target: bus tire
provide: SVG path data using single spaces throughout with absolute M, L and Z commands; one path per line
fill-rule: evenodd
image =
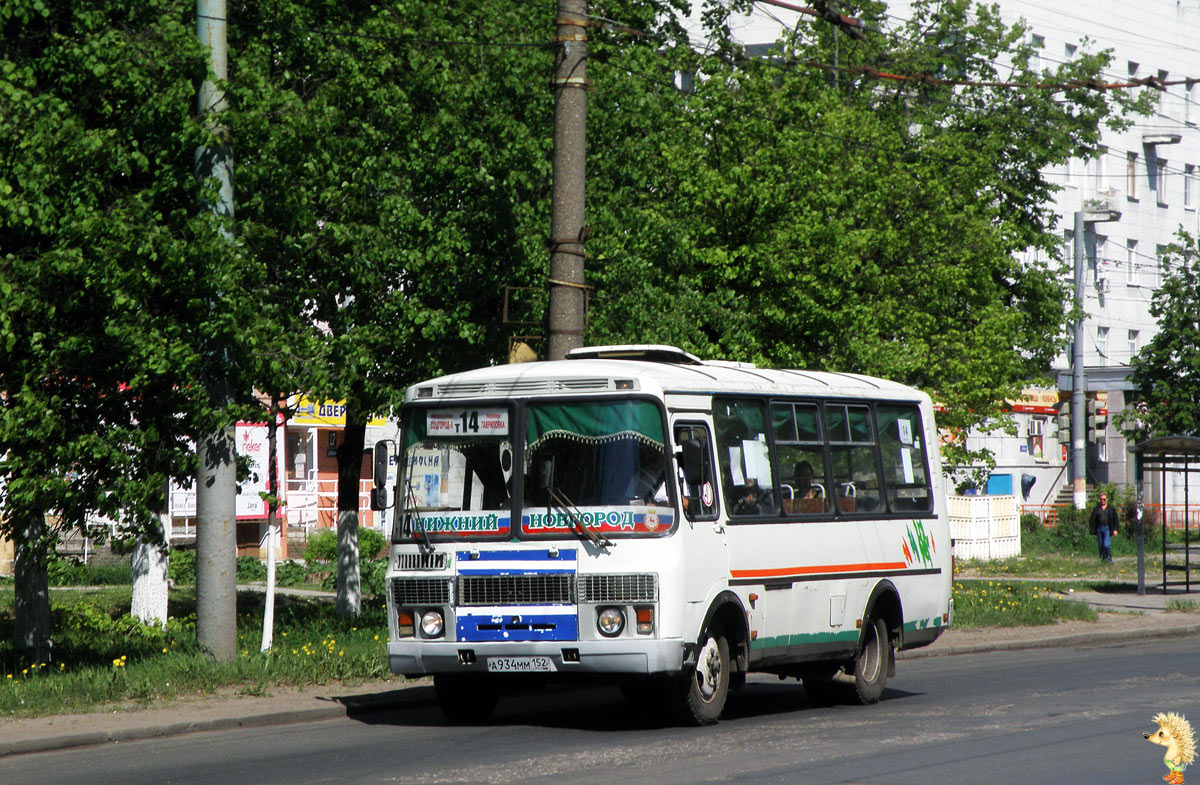
M 434 678 L 434 689 L 440 708 L 450 721 L 457 724 L 477 724 L 485 722 L 491 716 L 498 702 L 499 689 L 493 680 L 477 675 L 453 674 L 436 674 Z
M 729 693 L 731 664 L 728 643 L 723 633 L 718 630 L 710 630 L 705 636 L 697 655 L 696 667 L 688 676 L 681 706 L 683 723 L 699 726 L 714 724 L 719 720 Z
M 854 691 L 861 704 L 871 704 L 879 701 L 886 682 L 892 654 L 887 628 L 882 618 L 874 616 L 867 627 L 861 649 L 854 662 Z

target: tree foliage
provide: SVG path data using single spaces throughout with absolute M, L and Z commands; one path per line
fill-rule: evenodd
M 1121 425 L 1134 440 L 1173 435 L 1200 435 L 1200 240 L 1181 233 L 1179 244 L 1170 247 L 1162 261 L 1166 272 L 1163 282 L 1152 298 L 1150 313 L 1158 322 L 1158 331 L 1131 361 L 1131 381 L 1135 389 L 1130 395 L 1126 411 L 1130 414 Z
M 0 442 L 5 527 L 57 510 L 69 526 L 96 512 L 138 523 L 149 518 L 166 477 L 184 477 L 194 464 L 187 438 L 224 422 L 202 381 L 223 377 L 237 406 L 254 406 L 253 390 L 347 399 L 354 428 L 398 402 L 404 386 L 425 377 L 502 360 L 512 334 L 538 328 L 504 323 L 506 286 L 544 289 L 548 273 L 554 3 L 434 0 L 229 2 L 229 105 L 222 140 L 210 139 L 193 109 L 206 58 L 195 39 L 193 8 L 161 0 L 121 4 L 111 0 L 15 1 L 0 9 L 5 45 L 0 71 Z M 962 428 L 985 422 L 1063 346 L 1066 293 L 1058 264 L 1015 260 L 1029 246 L 1058 259 L 1044 167 L 1092 152 L 1119 99 L 1086 90 L 1040 91 L 1024 31 L 960 0 L 916 4 L 915 20 L 901 29 L 852 42 L 822 21 L 805 21 L 768 57 L 749 57 L 727 35 L 720 3 L 706 9 L 716 46 L 699 53 L 680 29 L 678 0 L 611 0 L 589 29 L 589 342 L 672 342 L 703 356 L 885 375 L 926 388 L 947 408 L 939 424 Z M 234 149 L 236 220 L 222 224 L 201 209 L 192 167 L 195 148 L 219 141 Z M 980 82 L 1004 77 L 1029 89 L 885 81 L 859 67 Z M 1085 81 L 1106 65 L 1105 55 L 1087 55 L 1057 68 L 1055 78 Z M 882 4 L 855 10 L 882 28 Z
M 770 365 L 861 372 L 894 378 L 926 389 L 944 406 L 938 425 L 960 429 L 989 422 L 1026 382 L 1041 375 L 1064 344 L 1068 294 L 1049 199 L 1055 187 L 1042 175 L 1046 167 L 1095 150 L 1103 122 L 1120 125 L 1120 99 L 1085 90 L 1035 90 L 1037 81 L 1087 80 L 1107 64 L 1106 54 L 1083 55 L 1049 73 L 1036 72 L 1023 27 L 1005 25 L 994 12 L 955 1 L 915 4 L 913 21 L 890 34 L 870 33 L 860 42 L 838 34 L 824 21 L 806 19 L 767 57 L 747 57 L 729 44 L 698 62 L 694 89 L 671 100 L 670 74 L 609 68 L 601 50 L 593 60 L 599 89 L 591 108 L 590 222 L 596 228 L 589 250 L 600 258 L 589 274 L 598 291 L 589 336 L 596 342 L 656 340 L 677 343 L 703 356 L 751 360 Z M 976 83 L 968 86 L 881 79 L 866 68 Z M 858 9 L 872 27 L 887 28 L 879 3 Z M 654 107 L 643 95 L 648 87 L 666 97 Z M 1023 83 L 1026 89 L 986 86 L 995 80 Z M 1028 261 L 1029 247 L 1051 262 Z
M 206 140 L 194 117 L 195 85 L 204 73 L 204 58 L 188 20 L 169 2 L 118 4 L 101 0 L 80 0 L 71 3 L 9 2 L 0 14 L 5 50 L 0 65 L 0 387 L 0 527 L 14 535 L 19 559 L 43 574 L 39 561 L 63 527 L 81 526 L 89 516 L 102 515 L 140 530 L 162 506 L 166 479 L 186 477 L 195 463 L 187 437 L 212 411 L 195 382 L 203 371 L 202 342 L 233 333 L 242 320 L 218 296 L 239 283 L 213 223 L 193 213 L 199 190 L 192 174 L 193 149 Z M 22 643 L 43 646 L 49 618 L 38 619 L 38 631 Z M 31 597 L 36 616 L 49 615 L 43 598 Z M 41 520 L 53 512 L 59 528 L 42 531 Z

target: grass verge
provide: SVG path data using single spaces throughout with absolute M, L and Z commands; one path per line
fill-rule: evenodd
M 167 626 L 144 625 L 129 616 L 130 588 L 108 587 L 96 590 L 52 589 L 54 657 L 49 663 L 24 662 L 13 648 L 12 594 L 0 595 L 0 717 L 32 716 L 114 709 L 202 695 L 233 686 L 248 694 L 266 694 L 272 686 L 321 684 L 339 681 L 350 683 L 390 677 L 386 657 L 386 623 L 382 600 L 364 601 L 363 614 L 356 620 L 339 620 L 330 601 L 277 596 L 272 650 L 260 653 L 264 596 L 252 592 L 238 593 L 237 654 L 231 662 L 217 663 L 200 650 L 196 642 L 194 587 L 179 587 L 172 591 Z
M 1096 621 L 1097 613 L 1085 603 L 1062 598 L 1063 587 L 1049 582 L 1011 581 L 979 579 L 975 580 L 955 580 L 953 587 L 955 617 L 954 622 L 956 627 L 977 628 L 1051 625 L 1066 620 Z

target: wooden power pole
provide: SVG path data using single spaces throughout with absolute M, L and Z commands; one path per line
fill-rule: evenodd
M 585 185 L 587 81 L 586 76 L 587 45 L 586 30 L 587 0 L 558 0 L 555 69 L 553 85 L 555 96 L 555 124 L 552 195 L 551 248 L 548 329 L 548 360 L 562 359 L 568 350 L 582 346 L 585 323 L 586 297 L 584 278 L 585 246 Z

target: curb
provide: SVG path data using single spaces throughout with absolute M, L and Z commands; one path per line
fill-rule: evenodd
M 247 715 L 216 717 L 206 719 L 148 723 L 108 729 L 55 735 L 50 734 L 8 741 L 0 741 L 0 758 L 38 752 L 49 752 L 97 745 L 171 737 L 206 731 L 267 727 L 361 716 L 394 709 L 436 705 L 436 701 L 428 684 L 415 684 L 381 693 L 366 693 L 339 699 L 328 699 L 322 704 Z
M 948 656 L 996 651 L 1007 651 L 1101 644 L 1125 641 L 1186 636 L 1200 633 L 1200 623 L 1174 627 L 1150 629 L 1114 630 L 1099 632 L 1085 632 L 1054 636 L 1047 636 L 1022 640 L 1008 640 L 952 645 L 939 648 L 925 648 L 896 653 L 896 659 L 919 659 L 940 656 Z

